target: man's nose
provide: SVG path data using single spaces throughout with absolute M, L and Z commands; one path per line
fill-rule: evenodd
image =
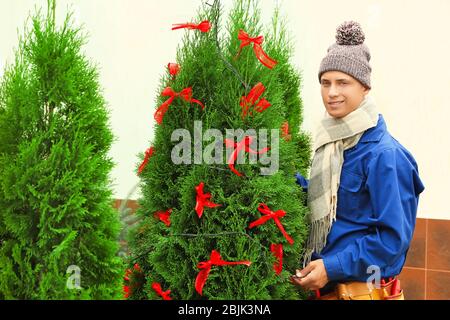
M 330 85 L 330 88 L 328 92 L 329 97 L 334 97 L 338 95 L 339 95 L 338 89 L 337 86 L 333 85 Z

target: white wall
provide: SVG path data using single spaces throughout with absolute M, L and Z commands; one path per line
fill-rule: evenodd
M 418 216 L 423 218 L 450 219 L 450 210 L 446 202 L 448 186 L 450 179 L 450 126 L 446 124 L 450 78 L 446 75 L 450 69 L 450 46 L 448 34 L 450 30 L 450 1 L 444 0 L 378 0 L 325 0 L 321 1 L 303 0 L 283 0 L 282 4 L 283 12 L 288 17 L 288 26 L 295 41 L 296 52 L 292 62 L 302 70 L 304 80 L 302 90 L 304 104 L 305 130 L 314 133 L 314 126 L 324 113 L 317 76 L 318 67 L 329 45 L 333 42 L 336 27 L 345 20 L 357 20 L 362 24 L 372 56 L 372 95 L 378 103 L 380 111 L 384 115 L 391 133 L 413 153 L 419 165 L 420 172 L 426 188 L 421 197 Z M 138 180 L 134 173 L 138 152 L 143 152 L 152 138 L 154 122 L 153 115 L 159 79 L 167 63 L 175 61 L 176 48 L 181 42 L 183 31 L 171 31 L 171 24 L 188 21 L 195 15 L 201 0 L 167 0 L 163 2 L 154 0 L 58 0 L 57 11 L 61 20 L 68 6 L 75 12 L 76 21 L 84 25 L 90 36 L 85 53 L 98 63 L 105 95 L 111 110 L 111 121 L 117 140 L 114 144 L 111 153 L 117 165 L 112 173 L 116 198 L 124 198 Z M 0 0 L 0 68 L 13 59 L 13 50 L 17 45 L 17 31 L 22 31 L 26 18 L 35 5 L 45 7 L 47 0 Z M 264 21 L 268 23 L 275 0 L 260 0 Z M 224 0 L 225 8 L 229 10 L 232 0 Z

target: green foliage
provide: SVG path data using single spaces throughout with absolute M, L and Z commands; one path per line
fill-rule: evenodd
M 116 257 L 119 226 L 117 213 L 112 207 L 112 196 L 108 174 L 114 165 L 108 154 L 113 138 L 108 122 L 108 114 L 98 81 L 97 70 L 82 53 L 85 37 L 80 29 L 72 26 L 71 15 L 67 16 L 62 26 L 58 27 L 55 22 L 55 0 L 49 0 L 49 10 L 46 16 L 38 12 L 31 19 L 31 29 L 26 29 L 15 53 L 15 62 L 7 67 L 0 88 L 0 299 L 105 299 L 117 297 L 120 292 L 122 265 L 120 258 Z M 70 275 L 65 272 L 71 264 L 80 268 L 80 289 L 69 289 L 66 284 Z
M 153 282 L 160 282 L 164 291 L 170 289 L 173 299 L 298 299 L 304 296 L 289 282 L 289 278 L 300 265 L 300 260 L 307 233 L 305 197 L 295 181 L 294 174 L 298 171 L 305 173 L 310 157 L 310 138 L 299 131 L 302 118 L 302 103 L 299 90 L 301 82 L 300 74 L 289 63 L 292 52 L 286 29 L 276 11 L 271 30 L 265 32 L 261 26 L 257 2 L 250 0 L 236 0 L 224 33 L 220 29 L 220 8 L 216 2 L 212 7 L 205 5 L 194 21 L 209 20 L 212 24 L 211 32 L 187 31 L 177 55 L 177 61 L 181 66 L 181 71 L 174 80 L 167 74 L 162 77 L 158 95 L 168 85 L 178 92 L 187 87 L 192 87 L 194 97 L 206 105 L 203 111 L 195 104 L 175 99 L 165 115 L 163 123 L 155 128 L 155 137 L 152 142 L 155 152 L 141 176 L 142 197 L 138 213 L 143 219 L 130 235 L 132 254 L 130 265 L 138 262 L 146 276 L 146 283 L 129 297 L 133 299 L 160 299 L 150 287 Z M 174 164 L 171 159 L 171 150 L 178 142 L 171 142 L 171 134 L 176 129 L 185 128 L 194 136 L 194 121 L 202 121 L 203 132 L 214 127 L 224 133 L 226 129 L 279 129 L 285 121 L 289 122 L 291 140 L 280 139 L 279 169 L 274 175 L 260 176 L 260 164 L 242 164 L 235 167 L 244 174 L 241 178 L 230 171 L 224 154 L 224 164 Z M 213 267 L 201 296 L 195 291 L 194 282 L 199 271 L 197 263 L 208 260 L 213 249 L 218 250 L 225 261 L 251 260 L 252 266 L 233 266 Z M 236 36 L 241 28 L 253 37 L 264 33 L 267 37 L 262 46 L 269 56 L 279 62 L 271 71 L 256 59 L 252 46 L 244 47 L 239 58 L 235 59 L 240 43 Z M 263 95 L 272 105 L 264 111 L 243 118 L 239 101 L 259 81 L 267 88 Z M 262 216 L 256 208 L 263 201 L 274 211 L 283 209 L 287 214 L 281 221 L 287 232 L 296 242 L 290 246 L 272 220 L 254 229 L 248 229 L 248 224 Z M 196 203 L 195 186 L 204 181 L 206 191 L 212 194 L 211 201 L 222 205 L 217 208 L 206 208 L 201 219 L 194 210 Z M 284 243 L 283 273 L 276 275 L 273 269 L 275 259 L 270 250 L 271 243 Z M 153 212 L 173 209 L 170 228 L 154 218 Z M 168 98 L 157 96 L 156 107 Z M 202 142 L 202 150 L 211 142 Z

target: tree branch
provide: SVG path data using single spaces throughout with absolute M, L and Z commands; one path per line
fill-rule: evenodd
M 229 70 L 235 75 L 245 88 L 247 92 L 251 89 L 250 88 L 248 84 L 247 84 L 242 76 L 235 67 L 232 66 L 231 63 L 224 58 L 222 52 L 220 48 L 220 44 L 218 38 L 218 27 L 220 15 L 220 0 L 214 0 L 212 7 L 214 22 L 214 26 L 213 26 L 215 34 L 215 39 L 217 51 L 220 58 L 224 63 Z M 211 5 L 207 3 L 210 7 Z

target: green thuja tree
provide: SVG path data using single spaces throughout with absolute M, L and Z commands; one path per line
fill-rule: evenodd
M 55 0 L 48 0 L 48 15 L 39 12 L 31 18 L 31 27 L 26 29 L 15 53 L 15 60 L 5 70 L 0 89 L 0 299 L 110 299 L 120 295 L 122 269 L 121 260 L 116 255 L 118 248 L 117 238 L 120 226 L 117 213 L 112 206 L 112 195 L 109 176 L 113 163 L 108 154 L 113 138 L 108 122 L 108 113 L 105 100 L 102 96 L 96 68 L 83 54 L 83 46 L 86 38 L 81 29 L 73 27 L 70 13 L 60 27 L 55 23 Z
M 161 291 L 170 290 L 171 299 L 298 299 L 304 297 L 303 293 L 290 283 L 289 278 L 299 266 L 307 232 L 305 197 L 294 179 L 295 172 L 305 172 L 310 158 L 310 138 L 299 130 L 302 120 L 302 102 L 300 96 L 301 76 L 289 61 L 293 51 L 286 27 L 276 10 L 271 27 L 262 29 L 257 1 L 236 0 L 225 28 L 221 29 L 221 7 L 219 1 L 203 5 L 193 22 L 208 20 L 211 24 L 210 31 L 186 30 L 183 42 L 177 52 L 177 61 L 181 69 L 175 77 L 167 74 L 162 77 L 159 93 L 169 86 L 176 92 L 192 87 L 192 97 L 205 105 L 204 110 L 195 102 L 188 102 L 178 96 L 174 98 L 161 123 L 155 125 L 154 137 L 150 142 L 153 152 L 141 174 L 140 224 L 130 233 L 130 269 L 125 283 L 130 299 L 162 299 Z M 241 162 L 233 168 L 242 175 L 234 173 L 228 163 L 233 148 L 225 148 L 224 139 L 230 138 L 239 143 L 246 135 L 259 139 L 252 149 L 263 152 L 264 145 L 261 133 L 264 129 L 268 130 L 267 146 L 271 149 L 252 163 L 248 153 L 240 152 Z M 263 65 L 256 57 L 251 45 L 242 48 L 240 55 L 236 58 L 241 42 L 237 36 L 241 29 L 251 36 L 264 35 L 263 50 L 278 63 L 271 69 Z M 223 261 L 249 261 L 252 265 L 213 265 L 202 290 L 198 290 L 200 267 L 199 263 L 208 261 L 214 249 L 220 254 Z M 246 115 L 241 104 L 241 97 L 252 95 L 251 89 L 260 82 L 266 88 L 260 97 L 272 104 L 263 111 L 251 105 Z M 286 215 L 278 219 L 293 241 L 291 245 L 273 219 L 253 228 L 248 227 L 264 215 L 257 208 L 263 203 L 273 212 L 283 210 Z M 204 193 L 211 193 L 210 201 L 221 206 L 205 207 L 201 218 L 196 210 L 197 200 L 197 187 L 203 181 Z M 279 259 L 271 250 L 272 244 L 283 244 L 282 273 L 275 272 L 274 265 L 279 265 Z M 264 156 L 271 159 L 276 166 L 270 173 L 263 173 L 270 165 L 263 163 Z M 162 105 L 169 97 L 158 96 L 155 109 Z M 242 129 L 241 134 L 234 132 L 234 137 L 227 136 L 227 129 Z M 169 214 L 170 224 L 159 219 Z M 213 135 L 207 135 L 209 129 L 217 129 Z

